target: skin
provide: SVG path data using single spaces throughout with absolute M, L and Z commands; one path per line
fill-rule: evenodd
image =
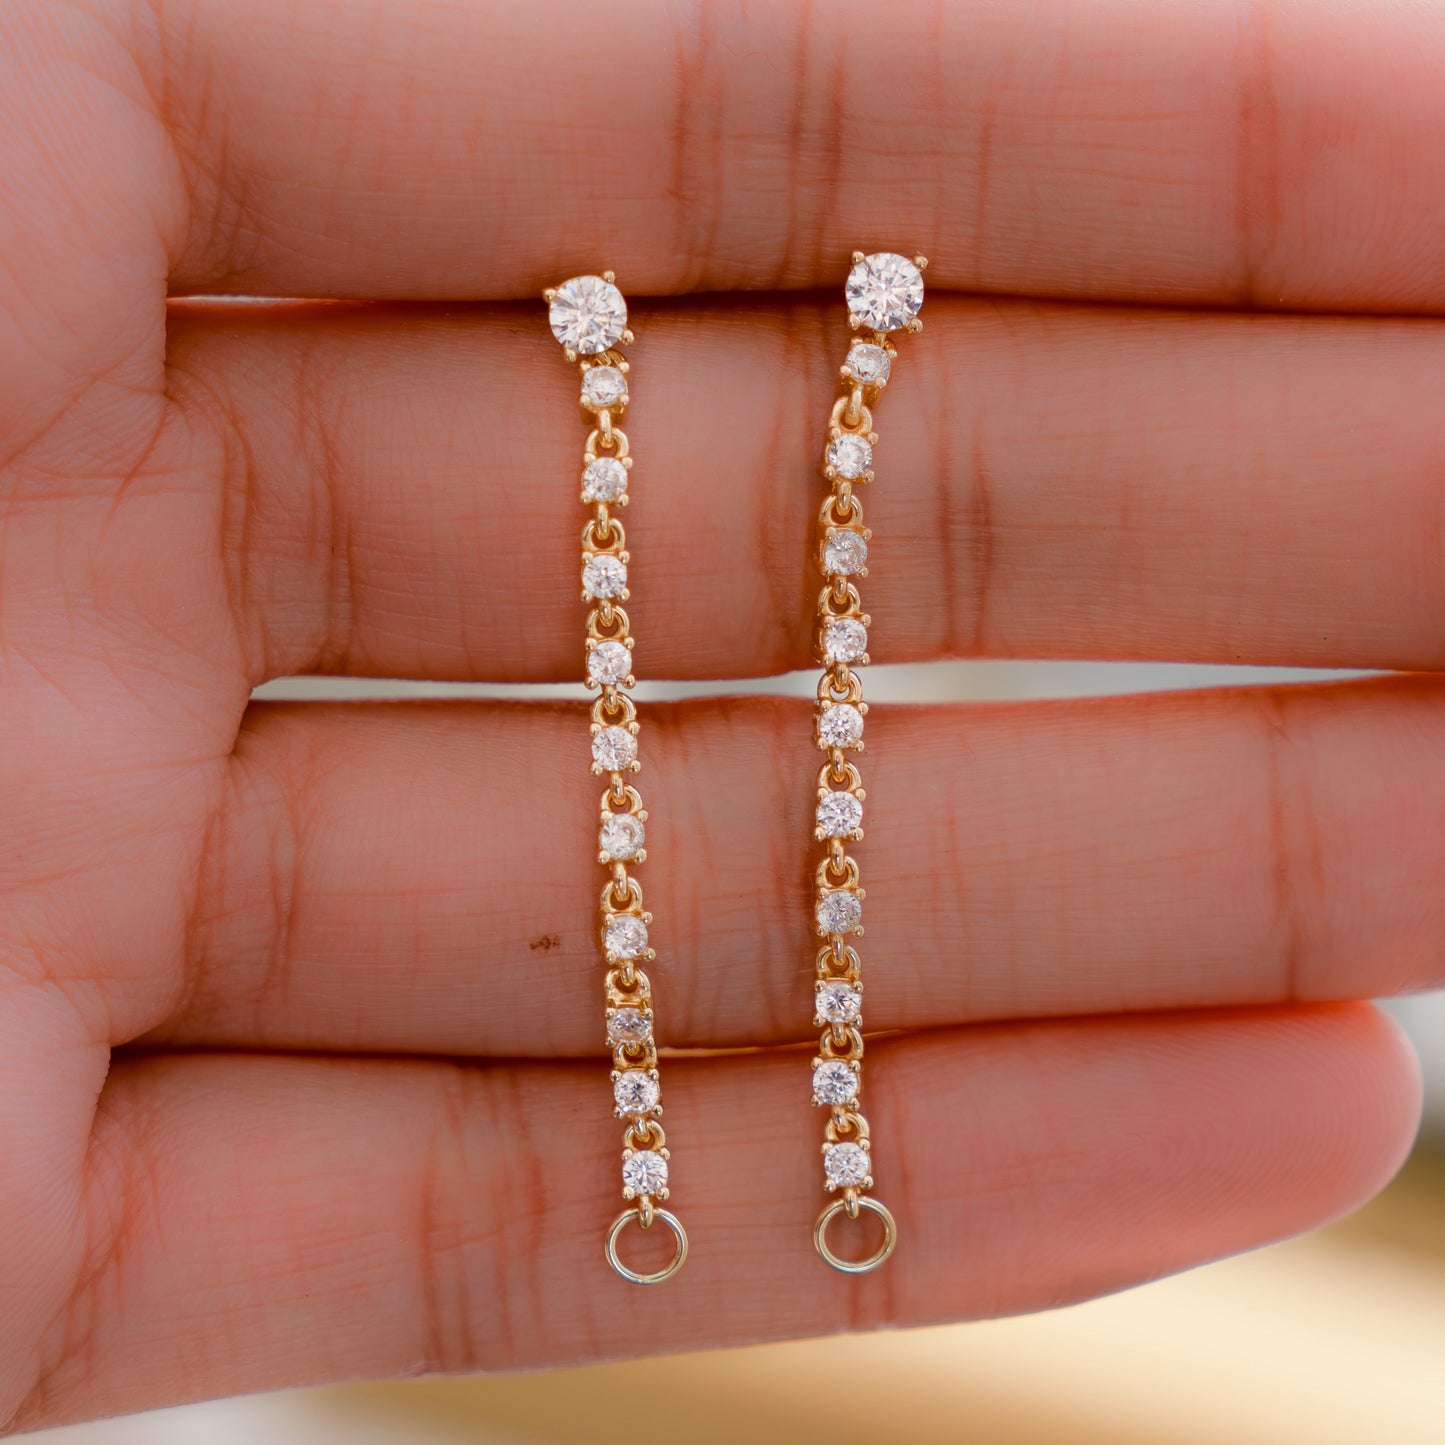
M 1445 362 L 1445 47 L 1437 7 L 1412 3 L 895 3 L 878 31 L 860 6 L 247 0 L 9 0 L 0 19 L 0 890 L 0 1415 L 20 1429 L 245 1389 L 434 1369 L 502 1368 L 1049 1307 L 1318 1226 L 1378 1190 L 1410 1145 L 1419 1091 L 1409 1047 L 1364 997 L 1443 983 L 1445 476 L 1437 379 Z M 806 1232 L 823 1195 L 804 1072 L 808 990 L 807 709 L 741 698 L 649 709 L 644 740 L 659 1023 L 669 1042 L 715 1051 L 665 1069 L 675 1200 L 694 1241 L 687 1270 L 662 1291 L 625 1287 L 600 1260 L 618 1167 L 600 1052 L 590 788 L 577 710 L 528 704 L 252 705 L 252 686 L 287 672 L 534 681 L 577 676 L 575 380 L 560 363 L 535 293 L 575 271 L 612 266 L 634 304 L 635 604 L 641 676 L 716 678 L 807 666 L 817 448 L 843 340 L 837 286 L 855 245 L 930 254 L 928 316 L 880 410 L 873 656 L 1104 656 L 1396 669 L 1414 674 L 1313 688 L 872 713 L 869 724 L 868 911 L 869 1096 L 880 1182 L 904 1241 L 884 1272 L 849 1282 L 817 1264 Z M 241 311 L 197 296 L 314 298 Z

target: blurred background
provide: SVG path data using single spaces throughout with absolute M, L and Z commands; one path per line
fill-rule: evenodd
M 877 1445 L 1369 1445 L 1445 1445 L 1445 993 L 1391 1003 L 1421 1053 L 1428 1094 L 1426 1123 L 1411 1161 L 1384 1194 L 1353 1217 L 1319 1233 L 1068 1310 L 1012 1320 L 720 1352 L 533 1375 L 352 1386 L 214 1403 L 42 1433 L 48 1445 L 493 1445 L 620 1445 L 624 1441 L 800 1445 L 837 1430 Z M 927 701 L 1071 696 L 1318 679 L 1343 674 L 1219 667 L 1029 662 L 968 662 L 868 669 L 872 700 Z M 582 689 L 400 684 L 351 680 L 285 679 L 259 690 L 268 697 L 584 696 Z M 808 677 L 639 689 L 639 700 L 709 692 L 812 692 Z M 848 1418 L 834 1423 L 823 1413 L 824 1380 L 848 1381 Z

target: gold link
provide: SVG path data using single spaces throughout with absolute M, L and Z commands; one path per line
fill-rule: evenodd
M 840 1026 L 834 1025 L 824 1033 L 820 1041 L 820 1055 L 827 1060 L 861 1060 L 864 1052 L 864 1041 L 858 1028 L 854 1026 L 842 1026 L 842 1039 L 835 1042 L 835 1032 Z
M 608 440 L 607 450 L 615 452 L 617 460 L 625 460 L 629 455 L 629 443 L 624 430 L 611 425 L 609 416 L 607 436 Z M 597 459 L 599 445 L 602 439 L 602 431 L 600 426 L 589 434 L 584 449 L 584 464 Z
M 845 1142 L 863 1142 L 869 1140 L 869 1128 L 866 1118 L 856 1110 L 841 1109 L 833 1111 L 825 1127 L 825 1140 L 830 1143 Z
M 829 429 L 834 428 L 860 435 L 867 435 L 872 441 L 872 417 L 869 408 L 861 402 L 861 388 L 858 392 L 858 404 L 856 408 L 856 419 L 850 419 L 848 414 L 852 409 L 853 394 L 840 396 L 835 403 L 829 416 Z
M 629 637 L 630 623 L 626 611 L 609 600 L 603 600 L 590 613 L 587 622 L 587 635 L 590 640 L 625 640 Z
M 610 553 L 626 560 L 624 531 L 620 523 L 609 517 L 604 528 L 594 516 L 588 520 L 582 531 L 582 545 L 584 552 L 593 554 Z
M 661 1151 L 666 1148 L 666 1137 L 662 1126 L 655 1118 L 631 1119 L 623 1135 L 623 1148 L 636 1152 L 646 1149 Z

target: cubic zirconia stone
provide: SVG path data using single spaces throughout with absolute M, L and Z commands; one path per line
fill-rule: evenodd
M 568 279 L 557 288 L 549 309 L 549 323 L 559 343 L 580 355 L 593 355 L 606 350 L 620 340 L 626 328 L 627 310 L 623 296 L 616 286 L 597 275 L 586 275 Z
M 829 442 L 826 455 L 827 464 L 841 477 L 852 480 L 865 476 L 872 464 L 872 447 L 865 438 L 852 433 L 845 433 Z
M 596 685 L 621 683 L 629 674 L 631 666 L 631 652 L 623 643 L 614 639 L 607 639 L 597 643 L 587 654 L 587 675 L 589 683 Z
M 668 1162 L 659 1151 L 641 1149 L 622 1162 L 622 1172 L 623 1186 L 637 1195 L 658 1196 L 666 1189 L 668 1180 Z
M 825 1176 L 829 1184 L 835 1187 L 854 1187 L 863 1185 L 869 1174 L 869 1153 L 857 1143 L 845 1142 L 827 1144 L 824 1148 L 824 1160 Z
M 582 579 L 584 589 L 590 597 L 601 599 L 618 597 L 626 587 L 627 577 L 626 565 L 615 554 L 603 553 L 591 557 L 583 564 Z
M 650 1112 L 659 1103 L 660 1093 L 659 1082 L 643 1070 L 628 1070 L 620 1073 L 614 1084 L 614 1097 L 617 1108 L 624 1114 L 641 1114 Z
M 627 397 L 627 381 L 623 372 L 617 367 L 605 365 L 588 368 L 582 375 L 582 392 L 587 407 L 596 410 L 603 410 L 616 406 Z
M 858 1076 L 845 1061 L 825 1061 L 815 1065 L 813 1071 L 813 1093 L 823 1103 L 833 1105 L 846 1104 L 856 1100 L 858 1092 Z
M 827 661 L 849 663 L 857 661 L 865 655 L 867 647 L 867 630 L 861 622 L 851 617 L 836 617 L 828 620 L 824 627 L 822 641 L 824 656 Z
M 828 747 L 854 747 L 862 738 L 864 723 L 863 715 L 857 707 L 848 703 L 839 703 L 830 707 L 819 716 L 818 729 L 820 740 Z
M 867 544 L 861 533 L 849 530 L 838 530 L 829 535 L 825 543 L 823 554 L 824 570 L 830 574 L 849 576 L 859 574 L 866 564 L 867 554 Z
M 826 837 L 835 838 L 846 837 L 861 827 L 863 808 L 861 800 L 851 792 L 834 791 L 819 800 L 816 811 L 816 824 Z
M 626 861 L 634 858 L 644 845 L 644 826 L 638 818 L 630 814 L 609 814 L 601 824 L 599 841 L 600 849 L 614 861 Z
M 843 890 L 822 892 L 817 902 L 816 915 L 819 926 L 827 933 L 838 934 L 850 933 L 861 923 L 861 903 L 855 893 Z
M 856 988 L 844 982 L 828 982 L 817 990 L 815 1005 L 817 1016 L 828 1023 L 855 1024 L 861 1019 L 861 995 Z
M 850 272 L 844 289 L 849 310 L 863 325 L 880 332 L 893 331 L 903 327 L 917 315 L 923 301 L 924 285 L 922 273 L 911 259 L 892 253 L 876 253 L 866 256 Z
M 856 381 L 864 385 L 875 385 L 886 383 L 890 375 L 891 359 L 883 347 L 869 343 L 861 343 L 853 346 L 848 353 L 845 364 L 848 373 Z
M 646 1042 L 652 1035 L 652 1021 L 642 1010 L 634 1008 L 617 1008 L 608 1013 L 608 1038 L 619 1044 L 633 1044 Z
M 628 471 L 621 461 L 614 457 L 604 456 L 593 459 L 585 468 L 582 476 L 583 494 L 587 501 L 615 501 L 625 493 L 628 480 Z
M 604 946 L 609 957 L 624 960 L 636 959 L 644 954 L 648 946 L 648 928 L 639 916 L 628 914 L 614 914 L 607 917 L 604 924 Z
M 620 771 L 626 768 L 637 758 L 637 739 L 627 728 L 611 726 L 601 729 L 592 739 L 592 752 L 594 760 L 603 768 L 609 771 Z

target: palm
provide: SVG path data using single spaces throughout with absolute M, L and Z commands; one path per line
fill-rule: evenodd
M 424 0 L 410 7 L 13 2 L 7 10 L 0 298 L 4 876 L 0 1028 L 0 1406 L 29 1425 L 209 1393 L 355 1374 L 514 1364 L 1041 1307 L 1305 1228 L 1362 1199 L 1396 1163 L 1414 1125 L 1414 1075 L 1401 1042 L 1368 1007 L 1307 1005 L 1441 982 L 1439 690 L 1427 677 L 1316 690 L 876 716 L 872 1021 L 900 1032 L 874 1076 L 905 1247 L 877 1281 L 827 1278 L 806 1246 L 817 1171 L 796 1053 L 670 1065 L 668 1113 L 695 1256 L 664 1298 L 625 1291 L 599 1262 L 615 1143 L 599 1104 L 588 813 L 578 718 L 535 706 L 248 707 L 252 685 L 290 671 L 532 680 L 577 674 L 569 388 L 533 310 L 173 306 L 166 291 L 432 300 L 524 297 L 579 266 L 614 265 L 631 293 L 830 284 L 855 243 L 921 247 L 939 290 L 1385 313 L 1440 309 L 1439 36 L 1412 6 L 1377 14 L 1265 6 L 1241 43 L 1222 4 L 1131 20 L 1129 7 L 1006 9 L 899 5 L 880 43 L 854 53 L 870 12 L 800 35 L 790 4 L 658 25 L 665 4 L 546 17 Z M 936 296 L 906 384 L 889 396 L 884 480 L 871 507 L 887 550 L 870 587 L 877 657 L 1070 654 L 1432 669 L 1440 664 L 1439 334 L 1434 323 L 1135 312 Z M 762 296 L 741 306 L 641 311 L 635 447 L 650 460 L 637 511 L 639 653 L 648 676 L 748 675 L 804 663 L 816 435 L 838 342 L 829 304 Z M 668 1038 L 699 1047 L 789 1042 L 805 1020 L 806 717 L 786 705 L 733 700 L 655 712 L 653 890 Z M 597 57 L 628 66 L 617 109 L 597 118 Z

